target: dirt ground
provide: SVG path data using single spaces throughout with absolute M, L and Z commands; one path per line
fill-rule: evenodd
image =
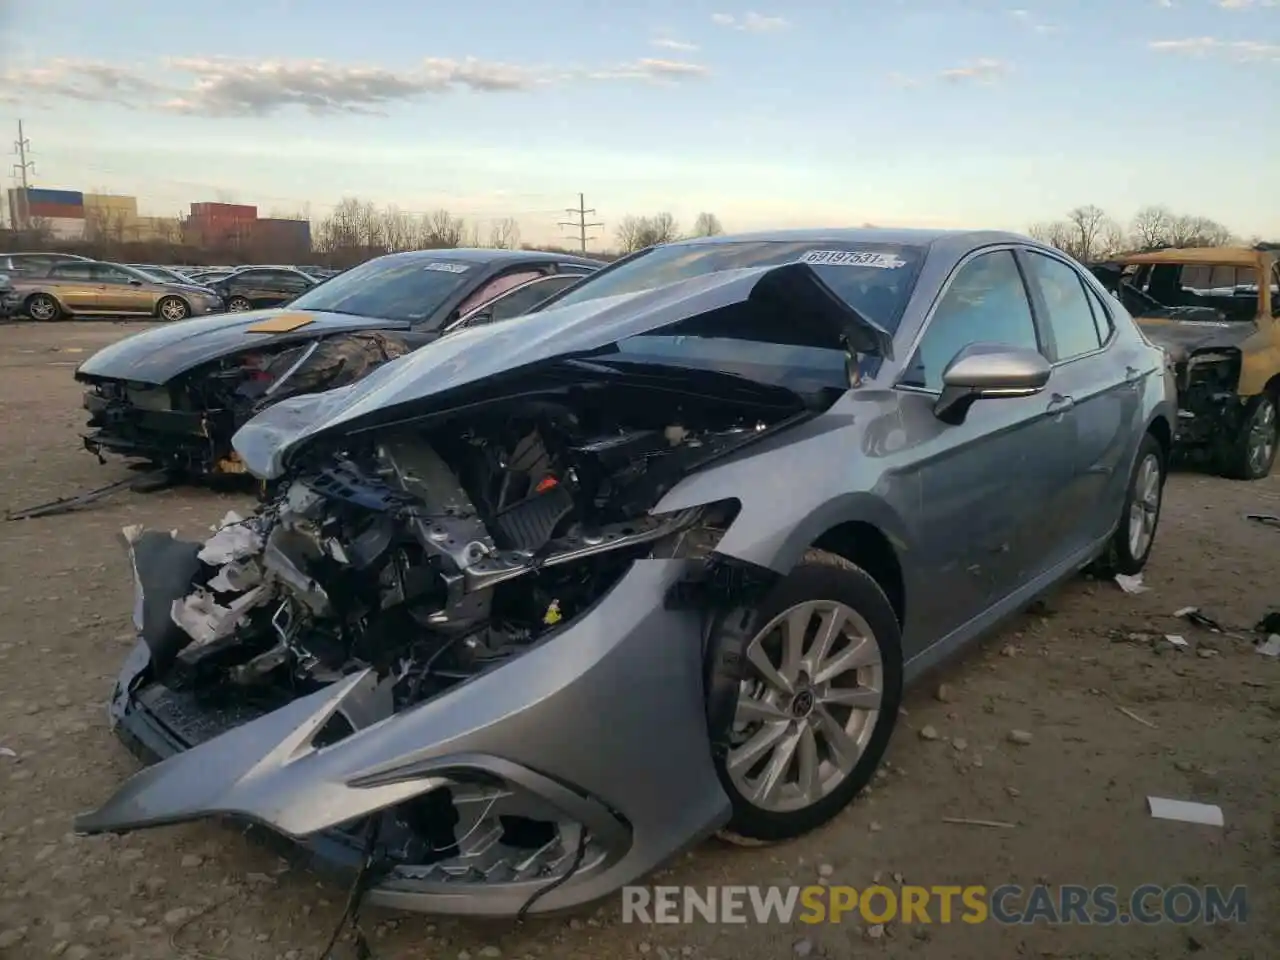
M 628 925 L 620 922 L 620 900 L 569 917 L 531 920 L 524 926 L 368 912 L 366 923 L 377 958 L 598 958 L 640 955 L 716 960 L 865 955 L 940 958 L 1255 958 L 1275 957 L 1280 849 L 1280 767 L 1274 760 L 1280 725 L 1280 662 L 1262 657 L 1246 642 L 1212 634 L 1171 616 L 1177 609 L 1196 604 L 1229 625 L 1247 628 L 1270 608 L 1280 556 L 1280 530 L 1243 519 L 1247 511 L 1280 512 L 1280 476 L 1252 485 L 1181 472 L 1172 477 L 1145 593 L 1129 596 L 1112 583 L 1074 582 L 949 668 L 940 701 L 936 679 L 911 692 L 881 780 L 829 827 L 792 844 L 750 851 L 707 843 L 653 882 L 687 885 L 848 883 L 999 884 L 1248 885 L 1249 922 L 1211 927 L 941 925 L 863 929 L 857 925 Z M 0 748 L 0 812 L 0 957 L 223 958 L 230 960 L 314 960 L 341 914 L 345 891 L 291 868 L 225 826 L 200 824 L 113 838 L 76 838 L 71 817 L 102 802 L 138 766 L 107 730 L 104 703 L 131 637 L 131 583 L 117 535 L 123 524 L 143 522 L 196 537 L 239 500 L 224 493 L 174 490 L 124 495 L 77 515 L 0 524 Z M 0 327 L 0 506 L 12 508 L 97 486 L 124 474 L 120 465 L 99 466 L 76 440 L 82 417 L 71 367 L 94 350 L 142 325 L 101 323 Z M 1144 800 L 1151 794 L 1220 804 L 1224 829 L 1151 819 Z M 1182 652 L 1141 635 L 1183 634 L 1191 646 Z M 943 818 L 975 818 L 1012 824 L 992 827 L 946 823 Z M 1013 729 L 1031 733 L 1029 744 L 1011 743 Z

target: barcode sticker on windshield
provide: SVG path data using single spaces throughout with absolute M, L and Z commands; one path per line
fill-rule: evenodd
M 815 265 L 840 266 L 861 266 L 882 269 L 896 269 L 906 265 L 906 261 L 892 254 L 881 252 L 812 250 L 804 253 L 800 258 L 799 262 Z
M 424 270 L 457 274 L 466 273 L 470 268 L 468 265 L 457 263 L 434 261 L 423 265 Z

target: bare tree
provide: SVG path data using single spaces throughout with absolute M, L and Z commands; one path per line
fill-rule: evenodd
M 1135 214 L 1130 227 L 1133 245 L 1140 250 L 1150 250 L 1169 245 L 1171 230 L 1175 217 L 1167 207 L 1152 204 L 1141 209 Z
M 419 226 L 418 243 L 422 249 L 455 248 L 461 244 L 464 234 L 464 224 L 461 218 L 457 218 L 444 209 L 439 209 L 431 213 L 423 215 Z
M 518 249 L 520 245 L 520 230 L 518 222 L 513 218 L 510 217 L 495 221 L 491 224 L 489 246 L 498 249 Z
M 702 212 L 696 217 L 691 236 L 698 237 L 710 237 L 722 235 L 724 231 L 723 226 L 715 214 L 708 212 Z
M 646 246 L 668 243 L 679 239 L 679 230 L 677 220 L 668 212 L 661 212 L 647 219 L 648 234 Z
M 1105 222 L 1099 240 L 1099 245 L 1095 255 L 1100 258 L 1104 258 L 1117 255 L 1123 252 L 1127 247 L 1125 231 L 1120 224 L 1108 218 Z
M 1232 233 L 1227 227 L 1206 217 L 1194 216 L 1178 216 L 1173 219 L 1170 230 L 1170 244 L 1176 247 L 1210 247 L 1230 245 L 1234 240 Z
M 382 232 L 385 245 L 388 252 L 399 252 L 413 249 L 415 244 L 416 232 L 412 217 L 395 206 L 391 206 L 382 213 Z
M 1066 251 L 1071 242 L 1072 225 L 1064 220 L 1038 222 L 1028 227 L 1028 235 L 1042 243 Z
M 474 222 L 469 224 L 464 223 L 458 246 L 469 248 L 479 248 L 482 246 L 480 233 L 480 228 L 479 224 Z
M 1067 213 L 1067 219 L 1071 226 L 1070 248 L 1066 251 L 1079 260 L 1086 261 L 1094 258 L 1100 253 L 1100 242 L 1107 229 L 1109 219 L 1104 210 L 1094 205 L 1090 204 L 1075 208 Z
M 626 254 L 641 249 L 645 246 L 644 238 L 646 226 L 643 218 L 627 215 L 620 220 L 615 232 L 616 239 L 621 250 Z

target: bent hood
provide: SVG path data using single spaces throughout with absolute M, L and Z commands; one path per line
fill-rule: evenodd
M 1224 348 L 1237 348 L 1258 331 L 1256 325 L 1248 322 L 1196 321 L 1149 317 L 1136 317 L 1136 321 L 1147 339 L 1166 350 L 1176 362 L 1182 362 L 1192 353 L 1203 349 Z
M 657 333 L 863 353 L 892 359 L 892 336 L 844 302 L 806 263 L 721 271 L 655 289 L 545 309 L 510 322 L 469 328 L 447 336 L 428 347 L 393 361 L 351 386 L 276 403 L 245 424 L 233 437 L 233 446 L 251 473 L 268 480 L 282 475 L 292 454 L 307 442 L 334 431 L 357 429 L 365 423 L 393 416 L 398 407 L 415 416 L 446 408 L 455 392 L 486 379 L 558 360 L 586 357 L 615 349 L 622 340 Z
M 312 311 L 281 309 L 219 314 L 173 322 L 141 332 L 102 349 L 83 362 L 76 370 L 76 379 L 115 379 L 160 385 L 200 365 L 245 351 L 267 346 L 315 339 L 333 334 L 368 329 L 408 329 L 407 323 L 382 319 Z M 282 332 L 254 333 L 253 328 L 274 319 Z

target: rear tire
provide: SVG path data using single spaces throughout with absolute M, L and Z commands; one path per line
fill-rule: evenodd
M 241 296 L 232 296 L 228 302 L 228 310 L 231 312 L 246 312 L 253 309 L 252 304 L 245 298 Z
M 746 648 L 746 678 L 739 693 L 732 745 L 726 755 L 715 757 L 716 772 L 734 807 L 729 825 L 719 836 L 730 842 L 750 846 L 787 840 L 809 833 L 834 818 L 871 779 L 882 758 L 896 723 L 902 695 L 902 663 L 900 628 L 893 607 L 876 581 L 859 567 L 833 554 L 811 549 L 789 575 L 772 587 L 757 609 L 761 629 Z M 843 623 L 824 645 L 824 629 Z M 797 643 L 790 660 L 786 654 L 788 636 Z
M 1220 473 L 1227 478 L 1251 481 L 1265 478 L 1270 474 L 1277 454 L 1278 430 L 1280 419 L 1277 415 L 1276 398 L 1269 391 L 1252 398 L 1248 401 L 1239 431 L 1222 454 L 1220 465 Z
M 188 318 L 191 314 L 190 308 L 186 301 L 179 297 L 173 296 L 165 296 L 156 305 L 156 315 L 159 319 L 170 322 L 175 322 Z
M 30 295 L 24 304 L 24 311 L 28 317 L 37 322 L 49 322 L 58 320 L 65 314 L 60 305 L 52 296 L 41 293 Z
M 1134 577 L 1144 569 L 1154 544 L 1163 502 L 1163 491 L 1167 475 L 1167 459 L 1163 447 L 1153 435 L 1148 432 L 1141 442 L 1130 476 L 1120 522 L 1105 551 L 1089 568 L 1090 573 L 1100 578 L 1108 579 L 1118 574 Z

